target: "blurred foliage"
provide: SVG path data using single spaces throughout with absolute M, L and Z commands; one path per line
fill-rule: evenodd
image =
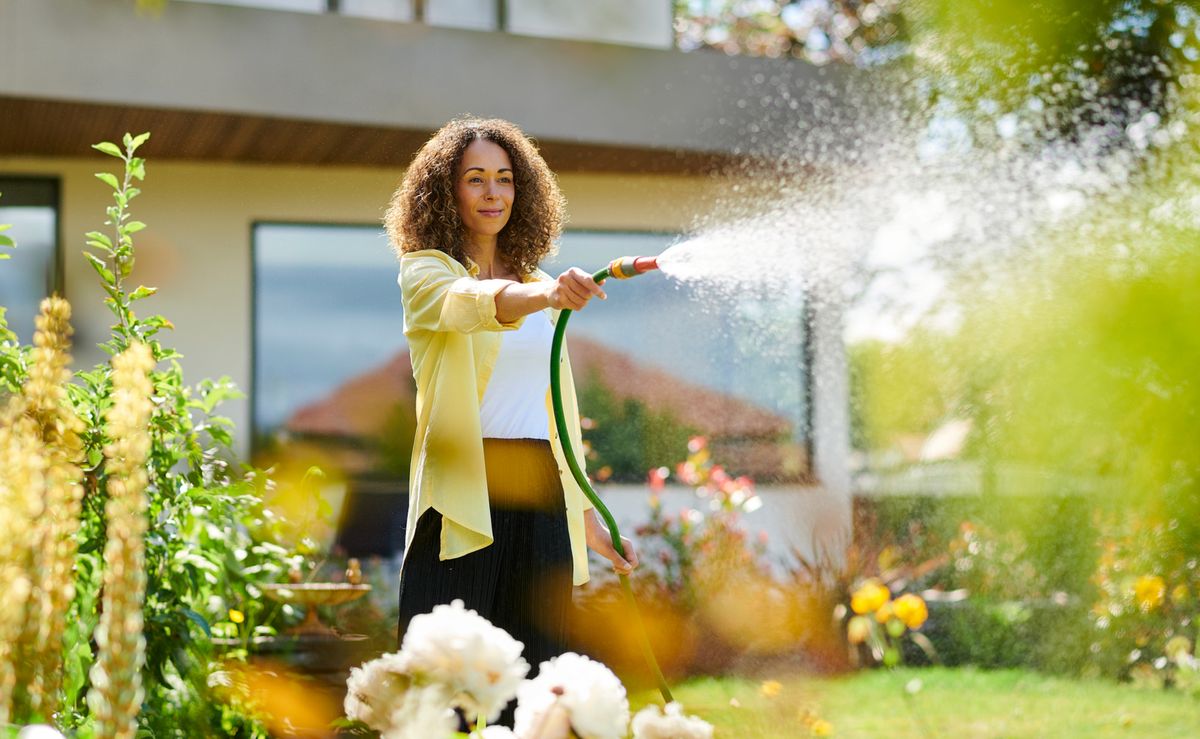
M 641 568 L 631 581 L 647 619 L 654 650 L 666 675 L 721 674 L 742 654 L 771 654 L 797 650 L 806 620 L 786 584 L 772 574 L 766 556 L 766 539 L 752 537 L 743 524 L 743 516 L 762 506 L 749 478 L 732 478 L 710 457 L 706 440 L 694 436 L 684 447 L 687 458 L 675 468 L 678 480 L 694 489 L 697 503 L 676 513 L 665 512 L 659 494 L 668 475 L 666 468 L 653 468 L 648 520 L 636 529 Z M 573 617 L 572 642 L 637 683 L 651 680 L 633 630 L 613 630 L 603 625 L 628 616 L 615 575 L 600 575 L 576 595 L 577 612 Z M 757 628 L 747 630 L 744 613 L 756 612 Z
M 582 421 L 588 471 L 598 482 L 643 482 L 648 471 L 663 464 L 674 465 L 682 461 L 689 437 L 696 432 L 681 423 L 668 413 L 655 411 L 636 398 L 621 398 L 594 374 L 590 374 L 579 387 L 579 406 L 584 417 Z
M 909 35 L 903 0 L 878 0 L 871 2 L 856 0 L 750 0 L 675 0 L 675 28 L 677 45 L 683 49 L 712 48 L 731 54 L 800 58 L 816 64 L 831 62 L 853 63 L 870 59 L 884 59 L 904 52 Z
M 1036 121 L 1037 130 L 1073 137 L 1091 126 L 1115 123 L 1123 127 L 1149 110 L 1168 117 L 1179 80 L 1200 58 L 1200 44 L 1194 34 L 1200 21 L 1197 0 L 1094 0 L 1084 9 L 1071 0 L 1036 0 L 1018 3 L 987 0 L 719 0 L 675 0 L 677 45 L 686 50 L 709 48 L 727 53 L 800 58 L 815 64 L 837 62 L 866 67 L 898 61 L 915 72 L 914 88 L 927 106 L 947 104 L 952 108 L 998 115 L 1017 112 Z M 980 131 L 994 127 L 994 120 L 986 120 Z
M 1089 613 L 1095 628 L 1090 651 L 1095 657 L 1089 666 L 1091 670 L 1158 687 L 1175 685 L 1200 695 L 1200 664 L 1196 658 L 1196 647 L 1200 634 L 1200 564 L 1195 557 L 1173 546 L 1174 531 L 1180 522 L 1153 517 L 1129 517 L 1109 515 L 1101 519 L 1106 534 L 1093 581 L 1099 595 Z

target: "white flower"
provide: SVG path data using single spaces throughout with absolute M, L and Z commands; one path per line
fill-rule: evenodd
M 441 739 L 451 735 L 458 729 L 458 721 L 451 704 L 452 693 L 448 687 L 439 684 L 415 685 L 408 669 L 406 656 L 401 653 L 391 653 L 351 669 L 344 706 L 347 717 L 364 723 L 381 734 L 384 739 Z
M 381 731 L 381 739 L 446 739 L 455 735 L 459 724 L 458 718 L 450 704 L 452 696 L 447 688 L 441 685 L 429 685 L 408 689 L 398 703 L 393 705 L 388 729 Z
M 472 737 L 478 736 L 482 739 L 516 739 L 516 736 L 511 729 L 503 726 L 495 725 L 488 726 L 478 735 L 472 734 Z
M 625 690 L 617 677 L 603 664 L 574 653 L 566 653 L 541 664 L 537 678 L 523 682 L 518 691 L 515 733 L 521 737 L 529 736 L 540 724 L 544 716 L 555 704 L 568 712 L 572 729 L 582 739 L 617 739 L 625 735 L 629 720 L 629 707 Z
M 381 732 L 391 728 L 391 717 L 393 709 L 403 701 L 405 692 L 410 688 L 412 681 L 407 672 L 403 657 L 399 654 L 386 654 L 351 670 L 347 684 L 347 692 L 344 702 L 344 709 L 347 717 L 364 723 L 373 729 Z
M 25 726 L 18 734 L 16 739 L 64 739 L 64 735 L 54 728 L 48 725 L 41 724 Z
M 455 705 L 463 709 L 469 721 L 480 715 L 486 716 L 488 721 L 493 721 L 516 693 L 530 667 L 521 656 L 523 644 L 473 611 L 465 609 L 461 600 L 455 600 L 450 606 L 436 606 L 432 613 L 420 615 L 412 619 L 403 640 L 400 654 L 404 655 L 407 669 L 419 682 L 443 684 L 449 688 Z
M 698 717 L 683 715 L 682 706 L 677 702 L 670 702 L 661 714 L 657 705 L 651 705 L 644 708 L 635 715 L 632 722 L 633 739 L 711 739 L 713 735 L 713 727 Z

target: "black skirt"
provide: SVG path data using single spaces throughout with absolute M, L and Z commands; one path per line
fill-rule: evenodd
M 457 599 L 524 644 L 523 656 L 531 666 L 530 678 L 536 674 L 540 663 L 566 651 L 566 625 L 572 590 L 572 559 L 563 492 L 558 468 L 548 441 L 527 439 L 483 439 L 494 541 L 491 545 L 458 558 L 440 560 L 441 514 L 432 508 L 421 514 L 405 557 L 400 579 L 399 640 L 412 618 Z

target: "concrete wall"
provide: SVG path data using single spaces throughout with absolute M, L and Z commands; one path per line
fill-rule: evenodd
M 251 375 L 251 224 L 261 220 L 369 224 L 378 223 L 403 172 L 396 170 L 201 164 L 150 161 L 143 194 L 131 205 L 136 217 L 150 225 L 135 238 L 139 257 L 130 281 L 160 288 L 160 294 L 137 304 L 143 314 L 160 313 L 172 320 L 177 329 L 164 339 L 185 354 L 183 365 L 190 381 L 229 374 L 241 388 L 249 390 Z M 86 231 L 102 229 L 105 207 L 111 202 L 108 189 L 92 175 L 116 161 L 101 156 L 91 159 L 0 159 L 0 174 L 51 176 L 61 181 L 65 292 L 75 309 L 77 365 L 90 366 L 106 357 L 93 346 L 106 337 L 111 320 L 93 271 L 81 255 Z M 569 227 L 585 229 L 684 230 L 726 187 L 713 179 L 676 176 L 571 175 L 562 176 L 560 182 L 569 203 Z M 238 400 L 225 408 L 238 426 L 239 452 L 246 452 L 249 439 L 249 404 Z
M 431 131 L 462 113 L 508 118 L 539 139 L 593 144 L 740 154 L 776 126 L 791 132 L 798 118 L 830 117 L 834 111 L 809 108 L 814 89 L 837 84 L 852 71 L 816 67 L 795 61 L 731 57 L 717 53 L 694 53 L 434 27 L 418 24 L 185 2 L 168 3 L 162 14 L 135 13 L 132 2 L 89 0 L 0 0 L 0 96 L 242 114 Z M 788 99 L 804 103 L 794 112 L 784 104 Z

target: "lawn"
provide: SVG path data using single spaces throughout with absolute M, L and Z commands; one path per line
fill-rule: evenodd
M 688 712 L 698 715 L 715 725 L 717 737 L 775 738 L 812 736 L 814 718 L 827 721 L 835 737 L 913 737 L 1200 737 L 1200 699 L 1185 694 L 1098 681 L 1055 678 L 1018 670 L 984 671 L 969 669 L 929 668 L 867 671 L 839 678 L 781 678 L 778 685 L 740 678 L 700 679 L 674 686 L 672 691 Z M 634 710 L 657 698 L 657 693 L 644 692 L 631 696 Z

